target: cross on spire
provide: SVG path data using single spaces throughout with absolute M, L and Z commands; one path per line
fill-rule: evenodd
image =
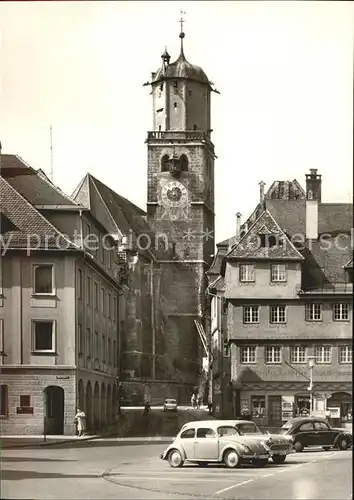
M 185 21 L 185 19 L 183 17 L 184 14 L 185 16 L 186 12 L 182 10 L 180 11 L 181 17 L 179 21 L 181 26 L 181 33 L 183 33 L 183 25 Z

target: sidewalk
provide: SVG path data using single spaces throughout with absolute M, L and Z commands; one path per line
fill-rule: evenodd
M 125 438 L 111 437 L 101 437 L 98 435 L 93 435 L 80 437 L 76 436 L 65 436 L 61 435 L 55 436 L 47 436 L 45 442 L 43 436 L 35 436 L 17 435 L 15 436 L 7 436 L 1 437 L 1 449 L 24 448 L 31 447 L 46 446 L 95 440 L 95 442 L 115 442 L 120 445 L 138 444 L 136 443 L 145 444 L 154 443 L 169 444 L 173 441 L 174 437 L 129 437 Z

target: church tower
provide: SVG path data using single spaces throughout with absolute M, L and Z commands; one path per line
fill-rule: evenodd
M 149 132 L 146 140 L 148 152 L 148 177 L 147 220 L 156 237 L 169 247 L 159 255 L 162 318 L 160 352 L 164 360 L 164 373 L 159 374 L 163 378 L 169 378 L 192 387 L 196 385 L 201 368 L 201 359 L 204 355 L 194 320 L 204 321 L 205 286 L 205 272 L 210 264 L 210 257 L 214 252 L 214 146 L 211 140 L 210 102 L 213 85 L 201 68 L 188 62 L 184 53 L 183 19 L 181 19 L 180 54 L 177 60 L 171 64 L 167 48 L 162 55 L 162 63 L 160 69 L 152 74 L 150 85 L 151 89 L 153 118 L 153 130 Z M 163 366 L 157 362 L 155 375 L 159 378 L 158 365 Z

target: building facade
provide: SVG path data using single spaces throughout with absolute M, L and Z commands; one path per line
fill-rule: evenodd
M 110 252 L 102 246 L 102 238 L 108 232 L 89 211 L 62 193 L 40 172 L 34 170 L 14 155 L 2 155 L 0 182 L 1 246 L 0 295 L 1 383 L 1 425 L 3 434 L 71 434 L 76 431 L 73 422 L 77 407 L 85 411 L 89 430 L 96 431 L 115 420 L 118 402 L 119 346 L 119 300 L 122 290 L 116 277 L 117 245 L 111 237 Z M 88 246 L 84 241 L 89 223 L 91 239 L 96 235 L 95 243 Z
M 225 281 L 224 290 L 227 312 L 227 334 L 231 358 L 230 376 L 233 388 L 233 411 L 236 416 L 248 415 L 261 425 L 277 426 L 292 416 L 330 411 L 337 424 L 351 421 L 352 367 L 352 249 L 351 244 L 352 204 L 329 204 L 321 202 L 321 178 L 314 169 L 306 177 L 306 191 L 296 182 L 275 182 L 265 196 L 261 185 L 260 202 L 252 215 L 243 225 L 236 224 L 236 237 L 219 245 L 217 257 L 208 273 L 213 277 L 219 272 Z

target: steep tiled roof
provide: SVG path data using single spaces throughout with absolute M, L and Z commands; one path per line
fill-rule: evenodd
M 302 256 L 289 239 L 285 235 L 268 210 L 265 210 L 242 238 L 226 255 L 227 258 L 248 259 L 258 259 L 295 260 L 303 260 Z M 264 247 L 260 241 L 260 235 L 265 235 L 276 237 L 276 244 L 270 247 L 270 239 Z
M 23 159 L 16 155 L 1 154 L 1 168 L 0 175 L 6 178 L 9 183 L 24 197 L 33 205 L 71 205 L 75 206 L 75 202 L 70 198 L 51 182 L 48 178 L 41 170 L 37 171 L 27 164 Z
M 7 221 L 8 226 L 2 229 L 2 237 L 0 240 L 0 247 L 12 249 L 41 249 L 74 250 L 79 248 L 64 236 L 19 193 L 18 193 L 10 183 L 2 177 L 0 177 L 0 212 L 2 215 L 2 219 Z
M 87 174 L 73 193 L 73 197 L 75 201 L 82 204 L 87 207 L 92 211 L 93 215 L 102 225 L 108 229 L 107 224 L 109 224 L 108 216 L 115 227 L 115 232 L 128 236 L 131 234 L 135 239 L 140 235 L 145 234 L 150 237 L 152 242 L 155 241 L 153 233 L 144 218 L 145 212 L 125 198 L 121 196 L 90 174 Z M 151 253 L 154 253 L 155 248 L 150 248 L 149 251 L 141 250 L 142 254 L 151 259 Z

